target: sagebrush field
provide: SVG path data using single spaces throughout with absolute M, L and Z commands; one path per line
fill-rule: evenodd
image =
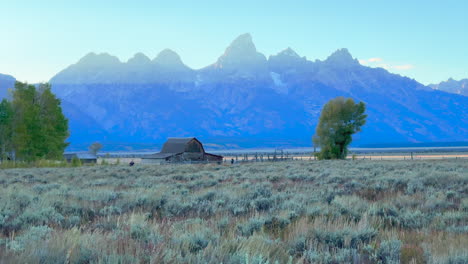
M 443 160 L 439 161 L 305 161 L 272 162 L 226 165 L 100 166 L 70 168 L 9 169 L 0 171 L 0 263 L 256 263 L 468 263 L 468 160 Z

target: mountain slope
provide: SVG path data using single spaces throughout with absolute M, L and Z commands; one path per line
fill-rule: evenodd
M 170 136 L 195 136 L 216 141 L 254 147 L 273 146 L 282 143 L 289 146 L 310 145 L 310 141 L 322 107 L 329 100 L 337 96 L 352 97 L 367 104 L 369 117 L 363 132 L 356 136 L 357 143 L 452 141 L 460 141 L 468 139 L 468 98 L 431 89 L 411 79 L 390 73 L 383 69 L 362 66 L 346 49 L 338 50 L 323 61 L 312 62 L 300 56 L 290 48 L 268 58 L 258 52 L 249 33 L 236 38 L 216 62 L 200 70 L 194 70 L 187 67 L 176 53 L 170 50 L 163 50 L 153 61 L 142 54 L 137 54 L 125 64 L 108 54 L 90 54 L 56 75 L 51 81 L 54 90 L 62 99 L 94 120 L 107 134 L 106 139 L 125 142 L 160 142 Z M 80 120 L 70 120 L 83 130 L 90 124 L 80 124 Z M 78 142 L 90 141 L 84 136 L 74 140 Z
M 433 89 L 461 95 L 468 96 L 468 79 L 464 79 L 459 81 L 457 81 L 451 78 L 446 81 L 438 84 L 434 84 L 428 85 Z
M 8 95 L 8 89 L 14 88 L 15 78 L 9 75 L 1 74 L 0 75 L 0 100 L 7 97 Z

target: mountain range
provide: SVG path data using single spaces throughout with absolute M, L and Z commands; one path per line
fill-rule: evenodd
M 429 86 L 434 89 L 437 90 L 445 91 L 451 93 L 459 94 L 461 95 L 468 96 L 468 79 L 463 79 L 459 81 L 455 80 L 451 78 L 446 81 L 438 84 L 430 84 Z
M 178 54 L 168 49 L 162 51 L 152 60 L 140 52 L 126 62 L 121 62 L 118 58 L 105 53 L 89 53 L 76 63 L 61 71 L 50 80 L 54 91 L 62 100 L 64 112 L 70 121 L 71 146 L 94 141 L 109 142 L 162 142 L 168 137 L 196 136 L 205 141 L 225 148 L 246 147 L 280 147 L 309 146 L 322 107 L 329 100 L 338 96 L 352 97 L 356 100 L 365 102 L 367 106 L 368 120 L 362 132 L 355 136 L 355 145 L 378 143 L 464 141 L 468 140 L 468 97 L 431 88 L 406 77 L 390 73 L 384 69 L 363 66 L 345 49 L 338 50 L 324 60 L 311 61 L 299 55 L 290 48 L 268 57 L 257 51 L 250 34 L 244 34 L 235 39 L 214 63 L 201 69 L 192 69 L 185 65 Z

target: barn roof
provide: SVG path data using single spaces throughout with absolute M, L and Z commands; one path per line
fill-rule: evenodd
M 206 153 L 204 150 L 202 143 L 194 137 L 188 137 L 186 138 L 168 138 L 168 139 L 164 144 L 162 149 L 160 153 L 157 153 L 149 155 L 144 156 L 143 159 L 165 159 L 169 157 L 179 155 L 187 151 L 187 144 L 194 140 L 200 144 L 201 148 L 201 154 L 203 155 L 216 157 L 222 159 L 222 156 Z
M 186 146 L 190 141 L 195 140 L 199 142 L 201 144 L 195 137 L 188 137 L 186 138 L 168 138 L 168 139 L 164 144 L 162 149 L 160 153 L 181 153 L 185 151 L 186 147 Z

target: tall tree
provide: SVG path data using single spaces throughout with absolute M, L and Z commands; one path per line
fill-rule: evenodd
M 11 103 L 5 99 L 3 99 L 0 104 L 0 160 L 6 159 L 8 155 L 7 153 L 11 151 L 12 145 L 12 129 L 13 111 Z
M 360 131 L 362 126 L 365 124 L 367 115 L 365 113 L 365 105 L 363 102 L 355 103 L 352 98 L 337 97 L 326 104 L 322 110 L 318 125 L 316 128 L 316 132 L 313 138 L 314 145 L 320 147 L 320 152 L 316 154 L 319 159 L 345 159 L 348 152 L 348 147 L 352 140 L 352 135 Z
M 64 149 L 69 145 L 64 141 L 69 137 L 68 125 L 68 121 L 63 114 L 60 100 L 52 93 L 50 84 L 41 84 L 38 89 L 39 93 L 39 100 L 38 102 L 40 110 L 40 114 L 39 118 L 41 121 L 41 134 L 45 139 L 40 147 L 40 156 L 44 157 L 47 159 L 60 159 L 63 155 Z
M 41 128 L 41 122 L 39 118 L 39 105 L 37 104 L 38 98 L 35 86 L 16 82 L 13 92 L 13 99 L 12 104 L 14 113 L 13 124 L 13 135 L 12 139 L 13 143 L 13 147 L 16 153 L 16 157 L 29 161 L 40 158 L 40 154 L 38 152 L 38 145 L 43 144 L 43 139 L 40 132 Z
M 52 92 L 49 84 L 41 84 L 37 90 L 35 86 L 17 82 L 13 91 L 13 99 L 12 103 L 13 115 L 12 127 L 13 129 L 12 138 L 13 148 L 16 152 L 16 156 L 20 159 L 28 161 L 44 158 L 49 159 L 60 159 L 64 150 L 68 144 L 64 142 L 68 136 L 68 121 L 64 116 L 60 104 L 60 100 L 55 97 Z

